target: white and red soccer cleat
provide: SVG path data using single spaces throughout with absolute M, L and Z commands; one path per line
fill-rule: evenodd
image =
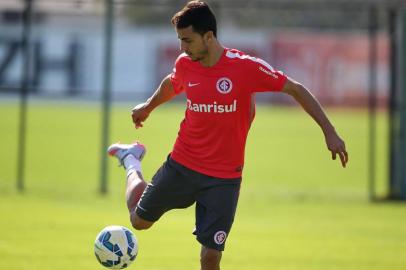
M 126 144 L 116 143 L 109 146 L 107 151 L 110 156 L 116 156 L 119 161 L 122 166 L 124 161 L 124 160 L 128 155 L 132 155 L 137 159 L 140 161 L 142 160 L 146 153 L 146 149 L 145 146 L 137 141 L 132 144 Z

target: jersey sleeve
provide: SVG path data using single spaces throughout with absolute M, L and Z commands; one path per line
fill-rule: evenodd
M 184 75 L 184 68 L 182 64 L 182 56 L 184 55 L 180 55 L 177 59 L 174 66 L 170 79 L 171 82 L 173 87 L 176 94 L 178 94 L 184 91 L 184 85 L 183 81 Z
M 251 92 L 277 92 L 282 90 L 287 79 L 287 77 L 284 73 L 280 71 L 274 70 L 272 66 L 265 61 L 259 58 L 255 58 L 255 60 L 250 63 L 248 73 L 250 77 L 250 81 L 252 81 L 252 85 Z

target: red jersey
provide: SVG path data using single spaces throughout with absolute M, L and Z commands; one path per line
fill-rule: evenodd
M 174 70 L 171 76 L 171 82 L 176 93 L 185 92 L 187 100 L 186 105 L 185 117 L 181 123 L 180 128 L 171 156 L 177 162 L 200 173 L 219 178 L 234 178 L 241 177 L 243 165 L 246 140 L 252 119 L 252 96 L 255 92 L 276 91 L 281 91 L 287 78 L 281 71 L 276 71 L 267 63 L 261 59 L 252 57 L 234 49 L 226 49 L 219 60 L 213 67 L 204 67 L 198 61 L 194 62 L 185 54 L 181 54 L 176 61 Z

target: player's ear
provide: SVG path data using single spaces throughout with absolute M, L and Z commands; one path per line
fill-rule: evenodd
M 213 31 L 209 31 L 205 33 L 203 37 L 204 39 L 207 43 L 211 43 L 213 41 L 214 35 Z

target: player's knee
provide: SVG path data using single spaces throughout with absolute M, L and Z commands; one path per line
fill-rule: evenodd
M 203 247 L 201 253 L 201 258 L 200 258 L 202 267 L 203 266 L 210 266 L 214 267 L 219 265 L 221 258 L 221 251 L 216 250 Z
M 132 222 L 132 225 L 134 229 L 139 230 L 145 230 L 149 229 L 152 225 L 153 224 L 148 224 L 141 222 L 139 222 L 135 221 L 137 222 Z
M 153 224 L 153 222 L 151 222 L 144 220 L 137 215 L 136 213 L 131 213 L 131 218 L 130 216 L 132 227 L 137 230 L 145 230 L 150 228 Z

